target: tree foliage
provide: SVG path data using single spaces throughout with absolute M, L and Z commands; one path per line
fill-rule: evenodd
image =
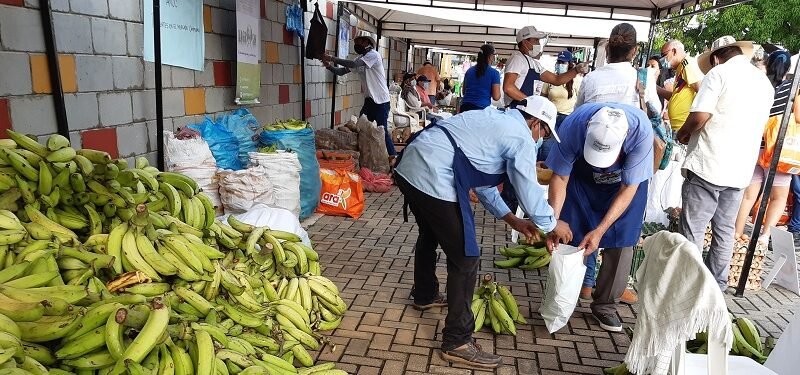
M 757 43 L 769 43 L 783 46 L 794 53 L 800 52 L 800 0 L 752 0 L 752 1 L 721 9 L 678 18 L 659 24 L 656 30 L 653 50 L 658 51 L 667 40 L 676 39 L 681 40 L 690 54 L 697 54 L 703 52 L 715 39 L 725 35 L 731 35 L 738 40 L 751 40 Z M 710 6 L 710 1 L 703 4 L 706 9 Z

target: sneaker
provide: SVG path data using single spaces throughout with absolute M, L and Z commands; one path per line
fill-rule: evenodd
M 607 314 L 592 312 L 592 315 L 599 324 L 601 328 L 607 331 L 612 332 L 621 332 L 623 327 L 622 328 L 622 323 L 616 313 Z
M 620 296 L 619 301 L 619 302 L 630 305 L 634 304 L 638 302 L 638 295 L 636 291 L 631 288 L 626 288 L 622 295 Z
M 434 300 L 427 303 L 419 303 L 415 301 L 412 305 L 413 308 L 420 311 L 424 311 L 432 308 L 439 307 L 447 307 L 447 301 L 445 295 L 439 294 Z
M 458 363 L 473 367 L 486 368 L 496 368 L 502 363 L 502 359 L 500 356 L 482 351 L 473 341 L 462 346 L 461 347 L 441 352 L 441 358 L 446 361 Z
M 794 247 L 795 251 L 800 251 L 800 232 L 792 232 L 792 234 L 794 242 Z
M 582 300 L 587 301 L 591 301 L 593 300 L 592 296 L 593 288 L 589 287 L 582 287 L 580 293 L 579 298 Z

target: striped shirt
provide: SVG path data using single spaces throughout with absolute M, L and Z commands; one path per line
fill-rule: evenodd
M 788 100 L 792 82 L 791 80 L 784 80 L 775 90 L 774 102 L 771 108 L 770 113 L 770 117 L 783 114 Z

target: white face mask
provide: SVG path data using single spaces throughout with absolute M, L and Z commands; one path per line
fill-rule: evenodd
M 560 63 L 555 65 L 555 73 L 558 74 L 562 74 L 567 72 L 568 70 L 568 66 L 569 65 Z
M 543 47 L 542 45 L 532 45 L 531 49 L 527 52 L 527 55 L 531 57 L 536 58 L 542 53 Z
M 411 80 L 410 84 L 412 85 L 410 86 L 415 86 L 417 85 L 417 81 L 415 80 Z

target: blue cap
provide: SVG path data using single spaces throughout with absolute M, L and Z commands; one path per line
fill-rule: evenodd
M 557 61 L 562 62 L 570 62 L 573 60 L 573 56 L 571 52 L 567 50 L 565 50 L 558 53 L 557 57 Z

